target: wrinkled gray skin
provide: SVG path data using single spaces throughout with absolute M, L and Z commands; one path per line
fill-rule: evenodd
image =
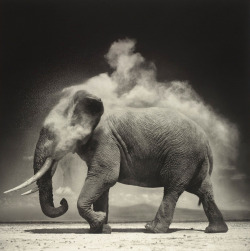
M 215 203 L 212 188 L 210 177 L 212 170 L 212 155 L 207 137 L 201 128 L 195 123 L 183 115 L 173 110 L 162 108 L 128 109 L 114 111 L 100 120 L 104 110 L 101 100 L 94 96 L 84 91 L 79 91 L 73 96 L 75 106 L 71 124 L 79 123 L 84 126 L 85 121 L 91 128 L 91 133 L 83 140 L 79 140 L 74 148 L 78 155 L 88 164 L 88 174 L 78 200 L 77 206 L 80 214 L 89 223 L 91 232 L 101 232 L 108 228 L 108 198 L 109 190 L 116 182 L 145 187 L 164 187 L 163 199 L 154 220 L 145 226 L 148 231 L 156 233 L 165 233 L 171 224 L 177 200 L 184 190 L 197 195 L 203 205 L 205 213 L 209 221 L 209 226 L 205 229 L 206 233 L 224 232 L 228 230 L 221 213 Z M 42 128 L 36 148 L 34 162 L 34 169 L 35 173 L 40 169 L 47 157 L 52 157 L 56 162 L 67 153 L 56 152 L 57 138 L 49 128 Z M 68 208 L 67 201 L 63 199 L 60 207 L 55 208 L 53 203 L 51 170 L 49 170 L 41 179 L 37 181 L 41 207 L 44 214 L 50 217 L 57 217 L 65 213 Z

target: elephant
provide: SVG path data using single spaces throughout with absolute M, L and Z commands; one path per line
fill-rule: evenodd
M 68 204 L 66 200 L 62 199 L 59 207 L 55 207 L 53 201 L 52 178 L 58 162 L 69 152 L 77 153 L 82 160 L 86 162 L 88 169 L 87 176 L 77 202 L 78 213 L 90 224 L 90 233 L 101 233 L 110 228 L 108 224 L 108 201 L 109 189 L 118 182 L 125 184 L 150 188 L 163 187 L 164 191 L 163 198 L 155 217 L 152 221 L 146 224 L 146 231 L 154 233 L 166 233 L 171 223 L 178 198 L 185 190 L 198 196 L 209 222 L 208 228 L 204 229 L 206 233 L 228 232 L 228 228 L 219 209 L 215 203 L 211 179 L 213 164 L 213 158 L 208 138 L 201 127 L 185 115 L 172 108 L 149 107 L 145 108 L 122 107 L 112 109 L 104 113 L 104 105 L 100 98 L 84 90 L 77 90 L 62 99 L 60 106 L 53 109 L 43 125 L 34 153 L 34 176 L 22 184 L 6 192 L 17 190 L 36 182 L 38 187 L 41 208 L 44 214 L 49 217 L 58 217 L 64 214 L 68 209 Z

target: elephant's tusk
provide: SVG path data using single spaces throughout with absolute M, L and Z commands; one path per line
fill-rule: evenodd
M 39 188 L 37 187 L 34 188 L 26 192 L 21 194 L 22 196 L 27 195 L 29 195 L 38 191 L 39 191 Z
M 40 170 L 32 177 L 31 178 L 20 185 L 16 187 L 6 191 L 3 193 L 8 193 L 14 191 L 19 190 L 23 188 L 28 186 L 36 181 L 44 175 L 48 170 L 50 168 L 53 161 L 52 158 L 47 158 L 44 164 Z
M 58 162 L 59 161 L 55 161 L 53 165 L 52 164 L 51 172 L 51 176 L 52 178 L 57 168 Z

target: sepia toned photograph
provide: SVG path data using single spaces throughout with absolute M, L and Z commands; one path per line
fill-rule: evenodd
M 249 132 L 250 70 L 250 5 L 248 0 L 175 0 L 71 0 L 0 0 L 0 242 L 0 250 L 166 250 L 250 250 L 250 137 Z

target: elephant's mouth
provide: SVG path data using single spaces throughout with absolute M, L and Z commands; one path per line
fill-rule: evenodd
M 47 158 L 45 162 L 39 171 L 33 176 L 32 177 L 21 184 L 11 189 L 4 192 L 5 193 L 7 193 L 19 190 L 28 186 L 37 181 L 41 178 L 50 170 L 51 170 L 51 176 L 53 176 L 56 170 L 57 164 L 58 162 L 54 160 L 51 158 Z M 23 195 L 25 195 L 33 193 L 37 191 L 38 191 L 38 187 L 36 187 L 22 194 Z

